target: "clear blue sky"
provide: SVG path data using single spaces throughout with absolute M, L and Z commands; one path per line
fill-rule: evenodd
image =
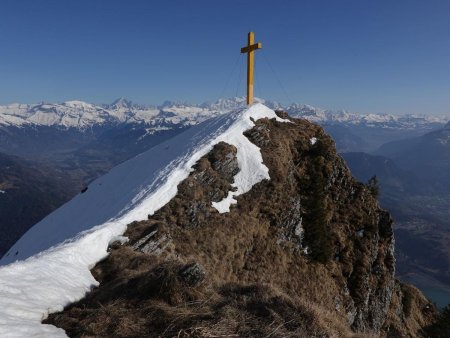
M 450 113 L 450 1 L 380 0 L 243 1 L 231 0 L 187 1 L 101 0 L 0 0 L 0 104 L 19 102 L 59 101 L 78 99 L 96 103 L 107 103 L 122 95 L 140 103 L 160 103 L 167 99 L 181 101 L 197 102 L 245 94 L 243 81 L 238 81 L 240 66 L 245 67 L 244 58 L 238 53 L 245 43 L 247 31 L 255 30 L 257 40 L 263 42 L 263 50 L 256 53 L 256 95 L 268 99 L 306 103 L 325 108 L 364 112 L 423 113 Z M 240 79 L 244 80 L 245 69 L 241 69 Z

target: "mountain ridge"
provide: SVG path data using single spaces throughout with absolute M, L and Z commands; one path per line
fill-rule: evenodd
M 177 162 L 188 167 L 181 170 L 188 172 L 195 158 L 186 164 L 183 162 L 195 146 L 209 150 L 211 140 L 222 137 L 221 133 L 234 126 L 233 133 L 238 132 L 237 125 L 233 125 L 240 118 L 249 124 L 247 115 L 242 115 L 237 111 L 205 122 L 195 128 L 188 129 L 183 133 L 160 144 L 115 167 L 107 174 L 92 182 L 85 193 L 78 195 L 68 203 L 48 216 L 29 230 L 35 235 L 27 234 L 12 247 L 4 257 L 0 260 L 0 264 L 10 263 L 18 259 L 24 259 L 30 256 L 57 244 L 62 239 L 70 238 L 82 229 L 86 230 L 93 226 L 107 222 L 111 218 L 120 218 L 132 207 L 128 204 L 131 200 L 134 208 L 147 197 L 151 197 L 150 192 L 154 187 L 154 180 L 163 182 L 168 180 L 163 176 L 150 176 L 148 171 L 143 169 L 150 166 L 156 174 L 161 169 L 157 166 L 168 167 L 164 170 L 181 171 L 177 166 Z M 255 180 L 264 178 L 268 175 L 258 172 L 258 165 L 253 163 L 252 173 L 246 173 L 249 177 L 242 182 L 243 186 L 248 187 Z M 260 115 L 270 115 L 271 110 L 257 103 L 252 110 L 246 110 L 256 118 Z M 44 244 L 40 244 L 36 238 L 43 238 L 43 233 L 38 229 L 47 226 L 55 227 L 44 240 Z M 58 229 L 58 223 L 66 223 L 64 228 Z M 119 197 L 121 191 L 127 191 L 126 195 Z M 180 137 L 186 138 L 190 142 L 180 141 Z M 173 194 L 175 187 L 171 187 L 169 191 Z M 25 237 L 29 238 L 24 243 L 20 242 Z M 70 219 L 70 225 L 66 222 L 65 218 Z M 138 217 L 143 217 L 147 216 L 147 212 Z M 134 172 L 134 176 L 130 176 L 130 170 Z M 18 250 L 18 255 L 11 255 Z M 246 160 L 243 165 L 249 165 Z M 182 152 L 188 153 L 180 156 Z M 83 213 L 78 213 L 81 208 Z M 147 184 L 148 188 L 143 189 Z M 124 181 L 125 177 L 129 181 Z
M 221 98 L 215 102 L 207 102 L 199 104 L 195 104 L 167 101 L 160 105 L 138 105 L 127 99 L 122 97 L 109 104 L 97 105 L 81 101 L 72 100 L 61 103 L 13 104 L 0 106 L 0 125 L 7 126 L 17 126 L 34 125 L 57 126 L 65 128 L 87 129 L 95 125 L 111 123 L 142 123 L 149 124 L 163 111 L 172 111 L 179 117 L 188 119 L 193 117 L 200 118 L 207 116 L 211 117 L 217 114 L 245 107 L 245 98 L 239 97 L 228 99 Z M 344 110 L 337 111 L 320 109 L 309 105 L 296 103 L 284 106 L 279 103 L 256 98 L 255 102 L 261 102 L 273 109 L 283 109 L 291 115 L 304 118 L 312 122 L 321 123 L 342 123 L 354 125 L 363 125 L 397 129 L 409 129 L 430 125 L 434 126 L 444 124 L 449 120 L 449 116 L 439 116 L 412 114 L 395 115 L 391 114 L 370 114 L 351 113 Z
M 40 324 L 49 312 L 55 312 L 81 298 L 94 287 L 99 286 L 82 302 L 50 317 L 45 323 L 63 327 L 72 336 L 80 335 L 81 330 L 99 328 L 84 334 L 102 336 L 116 334 L 120 336 L 171 336 L 192 330 L 190 324 L 216 325 L 204 316 L 196 314 L 170 330 L 158 321 L 161 317 L 171 323 L 174 317 L 148 316 L 148 311 L 175 311 L 214 299 L 212 307 L 220 310 L 221 304 L 241 318 L 251 318 L 256 322 L 250 327 L 233 325 L 233 317 L 219 311 L 212 320 L 225 321 L 224 334 L 263 336 L 275 321 L 280 327 L 279 336 L 320 333 L 326 337 L 371 331 L 386 334 L 405 332 L 415 337 L 420 329 L 433 321 L 434 309 L 416 289 L 395 281 L 392 222 L 388 213 L 380 208 L 371 190 L 355 180 L 336 151 L 332 140 L 321 127 L 302 120 L 291 119 L 260 104 L 243 111 L 219 115 L 116 167 L 103 177 L 91 183 L 85 191 L 31 229 L 2 259 L 2 263 L 12 262 L 17 258 L 31 258 L 0 267 L 0 324 L 0 333 L 24 335 L 42 334 L 52 338 L 65 336 L 64 330 L 54 326 Z M 117 331 L 116 323 L 127 323 L 129 317 L 103 317 L 97 306 L 110 309 L 111 301 L 118 310 L 125 304 L 127 314 L 136 314 L 134 331 Z M 72 314 L 72 309 L 79 314 L 89 310 L 89 326 Z M 145 323 L 151 326 L 141 325 L 141 312 L 131 309 L 137 305 L 147 313 Z M 116 296 L 132 301 L 118 304 Z M 331 322 L 323 317 L 323 313 L 332 314 Z M 308 307 L 306 300 L 315 304 L 315 311 Z M 407 293 L 408 311 L 402 301 Z M 67 328 L 66 315 L 71 317 Z M 232 297 L 221 300 L 227 293 Z M 33 314 L 24 318 L 23 312 Z M 164 306 L 155 308 L 155 302 Z
M 45 323 L 64 328 L 70 336 L 90 335 L 103 336 L 114 334 L 118 336 L 206 337 L 212 334 L 265 337 L 273 325 L 277 327 L 276 337 L 323 336 L 365 336 L 368 332 L 381 337 L 407 334 L 417 338 L 420 328 L 432 321 L 434 309 L 417 290 L 394 279 L 394 267 L 392 221 L 388 213 L 380 208 L 371 190 L 352 178 L 342 159 L 336 155 L 333 142 L 320 127 L 303 120 L 290 119 L 291 123 L 281 123 L 272 119 L 259 119 L 244 135 L 260 149 L 271 180 L 263 180 L 237 198 L 237 204 L 222 214 L 213 209 L 214 201 L 220 201 L 232 188 L 234 178 L 239 170 L 237 148 L 225 142 L 218 144 L 195 164 L 189 176 L 178 185 L 177 195 L 163 207 L 143 221 L 130 223 L 125 234 L 130 241 L 111 243 L 109 256 L 91 270 L 101 284 L 82 300 L 67 307 L 64 312 L 52 314 Z M 131 327 L 123 323 L 135 323 Z

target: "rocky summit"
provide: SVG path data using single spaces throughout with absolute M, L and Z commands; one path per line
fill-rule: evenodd
M 244 135 L 261 150 L 263 161 L 269 170 L 270 178 L 254 185 L 251 190 L 237 197 L 229 212 L 218 212 L 211 203 L 221 201 L 233 188 L 234 177 L 240 170 L 235 147 L 225 142 L 219 143 L 196 163 L 188 177 L 179 184 L 176 196 L 146 220 L 129 224 L 125 235 L 129 240 L 111 243 L 108 256 L 90 270 L 100 284 L 78 302 L 68 306 L 62 312 L 52 314 L 43 322 L 63 328 L 70 337 L 385 337 L 421 337 L 423 329 L 436 319 L 436 310 L 418 290 L 395 279 L 395 244 L 390 214 L 378 205 L 376 187 L 362 184 L 352 177 L 342 158 L 337 155 L 334 142 L 320 127 L 305 120 L 291 118 L 278 111 L 279 116 L 291 120 L 289 124 L 266 118 L 258 120 Z

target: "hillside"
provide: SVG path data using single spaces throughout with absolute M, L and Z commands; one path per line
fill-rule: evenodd
M 218 213 L 213 206 L 226 196 L 239 169 L 235 147 L 224 142 L 217 145 L 197 162 L 188 178 L 179 184 L 177 195 L 166 205 L 146 220 L 129 224 L 125 234 L 130 240 L 125 244 L 113 243 L 110 248 L 110 255 L 91 270 L 101 285 L 84 299 L 51 316 L 44 322 L 63 327 L 71 337 L 86 336 L 155 336 L 207 337 L 213 335 L 264 336 L 271 332 L 276 337 L 337 336 L 350 336 L 358 332 L 371 332 L 383 336 L 420 336 L 419 329 L 432 321 L 434 309 L 417 290 L 394 280 L 394 244 L 391 219 L 388 213 L 380 208 L 370 190 L 353 179 L 343 161 L 336 154 L 333 142 L 319 127 L 297 119 L 290 124 L 264 119 L 256 122 L 256 126 L 246 132 L 246 136 L 261 149 L 263 160 L 269 169 L 270 179 L 256 184 L 249 192 L 238 197 L 236 206 L 232 206 L 229 212 Z
M 303 120 L 283 120 L 266 107 L 257 104 L 245 111 L 224 115 L 193 128 L 117 167 L 103 177 L 91 183 L 86 191 L 36 225 L 15 244 L 10 252 L 18 252 L 17 258 L 22 259 L 51 248 L 23 262 L 19 262 L 0 268 L 0 280 L 6 287 L 0 291 L 0 318 L 15 318 L 19 326 L 9 323 L 3 330 L 61 336 L 62 332 L 52 326 L 39 325 L 39 318 L 79 299 L 95 285 L 100 285 L 84 299 L 69 306 L 64 313 L 51 315 L 47 322 L 64 328 L 69 335 L 126 336 L 207 336 L 213 333 L 261 336 L 271 330 L 275 336 L 347 336 L 357 332 L 372 332 L 383 335 L 404 334 L 419 336 L 419 330 L 434 319 L 434 309 L 417 290 L 395 280 L 394 238 L 389 214 L 380 208 L 371 190 L 355 180 L 336 151 L 332 140 L 320 127 Z M 24 311 L 35 313 L 28 320 L 18 315 Z M 87 270 L 100 261 L 92 270 L 98 284 Z M 3 257 L 2 264 L 14 261 L 9 257 Z M 124 231 L 129 241 L 120 236 Z M 23 274 L 30 276 L 22 281 Z
M 390 158 L 362 153 L 344 153 L 342 155 L 354 176 L 362 182 L 366 182 L 375 175 L 379 182 L 379 197 L 381 206 L 389 210 L 395 220 L 396 248 L 396 276 L 403 281 L 413 284 L 421 289 L 432 300 L 442 308 L 450 302 L 450 291 L 449 287 L 450 277 L 450 241 L 449 234 L 450 224 L 449 219 L 450 215 L 449 206 L 450 197 L 437 195 L 429 184 L 412 172 L 401 168 Z
M 450 224 L 450 180 L 449 176 L 450 168 L 450 128 L 448 124 L 442 128 L 425 134 L 419 137 L 388 143 L 379 148 L 378 153 L 388 157 L 397 164 L 399 168 L 414 173 L 421 185 L 426 187 L 426 191 L 405 194 L 388 205 L 398 221 L 397 225 L 399 253 L 399 276 L 405 280 L 413 283 L 435 298 L 441 307 L 450 301 L 450 290 L 449 286 L 450 278 L 450 238 L 449 234 Z
M 81 190 L 81 183 L 66 173 L 38 163 L 24 160 L 17 157 L 0 153 L 0 257 L 27 231 L 29 227 L 38 222 L 52 211 L 60 206 Z
M 377 153 L 394 159 L 401 168 L 408 168 L 429 185 L 432 187 L 435 194 L 450 194 L 450 178 L 448 174 L 450 171 L 450 127 L 448 126 L 428 133 L 422 136 L 415 138 L 403 140 L 385 144 L 377 150 Z
M 418 290 L 395 280 L 394 239 L 390 215 L 380 208 L 372 190 L 355 180 L 336 151 L 332 139 L 318 126 L 303 120 L 288 119 L 287 114 L 279 117 L 265 106 L 257 104 L 246 110 L 225 114 L 192 128 L 120 165 L 90 184 L 87 190 L 37 224 L 24 235 L 0 262 L 5 265 L 17 259 L 29 258 L 0 268 L 0 334 L 4 335 L 62 337 L 65 332 L 51 325 L 39 325 L 43 317 L 66 307 L 64 312 L 50 315 L 45 322 L 63 328 L 69 336 L 165 336 L 206 337 L 212 334 L 247 336 L 265 336 L 269 331 L 274 336 L 363 336 L 369 333 L 384 336 L 421 336 L 420 330 L 435 320 L 435 309 Z
M 393 160 L 387 157 L 372 155 L 361 152 L 349 152 L 341 154 L 347 164 L 351 169 L 353 175 L 362 182 L 367 182 L 372 176 L 376 175 L 380 183 L 380 188 L 383 198 L 389 199 L 390 197 L 401 196 L 404 194 L 421 194 L 430 193 L 431 189 L 425 184 L 412 172 L 405 169 L 401 169 Z

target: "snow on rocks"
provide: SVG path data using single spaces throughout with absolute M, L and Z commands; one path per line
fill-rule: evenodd
M 244 112 L 243 118 L 235 123 L 224 133 L 218 139 L 218 141 L 223 141 L 233 145 L 237 148 L 237 158 L 240 171 L 234 177 L 234 184 L 233 182 L 234 191 L 229 191 L 228 196 L 221 201 L 211 203 L 220 213 L 229 212 L 231 204 L 237 203 L 235 197 L 240 195 L 249 191 L 253 185 L 265 179 L 270 179 L 268 169 L 263 163 L 262 155 L 259 148 L 248 140 L 249 139 L 242 134 L 247 130 L 251 129 L 254 125 L 252 120 L 257 120 L 264 117 L 275 118 L 279 121 L 284 122 L 289 122 L 291 121 L 281 119 L 271 110 L 261 104 L 259 104 Z
M 108 245 L 122 236 L 129 222 L 143 220 L 170 201 L 177 194 L 177 185 L 186 178 L 192 170 L 192 166 L 212 149 L 214 145 L 222 141 L 232 144 L 238 149 L 237 156 L 240 171 L 234 178 L 236 191 L 230 192 L 227 198 L 213 205 L 220 212 L 228 211 L 231 204 L 236 203 L 235 197 L 250 190 L 253 185 L 264 179 L 269 179 L 268 169 L 262 162 L 261 151 L 244 136 L 243 132 L 254 126 L 254 121 L 263 118 L 273 118 L 283 122 L 272 110 L 261 104 L 255 104 L 243 111 L 236 111 L 216 117 L 200 124 L 114 168 L 107 174 L 91 183 L 85 194 L 80 194 L 31 228 L 9 251 L 1 260 L 0 264 L 10 264 L 0 268 L 0 337 L 66 337 L 65 332 L 53 326 L 40 323 L 50 312 L 62 310 L 64 306 L 80 299 L 97 283 L 90 272 L 90 268 L 107 255 Z

